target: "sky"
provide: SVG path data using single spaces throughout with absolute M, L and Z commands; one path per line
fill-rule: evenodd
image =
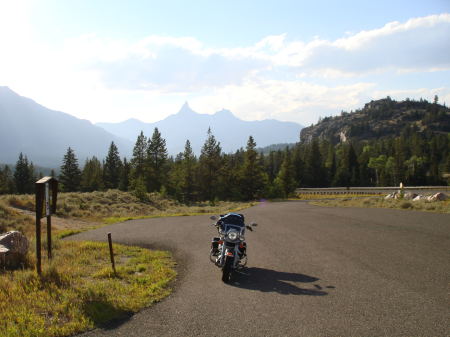
M 133 118 L 146 122 L 155 122 L 177 112 L 186 100 L 195 112 L 210 114 L 225 108 L 243 120 L 275 119 L 296 122 L 307 126 L 324 117 L 361 108 L 368 102 L 389 96 L 396 100 L 425 98 L 431 102 L 436 94 L 440 103 L 450 104 L 450 0 L 309 1 L 267 0 L 261 1 L 239 0 L 143 1 L 95 0 L 0 0 L 0 84 L 49 108 L 95 122 L 118 122 Z

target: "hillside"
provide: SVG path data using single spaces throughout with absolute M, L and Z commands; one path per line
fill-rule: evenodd
M 193 149 L 198 155 L 206 138 L 207 131 L 210 127 L 213 134 L 220 143 L 224 152 L 233 152 L 242 147 L 245 148 L 249 135 L 253 136 L 259 148 L 274 144 L 297 142 L 302 125 L 296 123 L 273 120 L 251 121 L 244 121 L 236 117 L 228 110 L 221 110 L 212 115 L 198 113 L 193 111 L 186 102 L 178 113 L 171 115 L 160 121 L 153 123 L 145 123 L 135 119 L 130 119 L 120 123 L 99 123 L 95 124 L 111 133 L 134 142 L 142 129 L 147 138 L 152 135 L 156 126 L 166 140 L 168 152 L 173 155 L 183 151 L 186 140 L 190 140 Z
M 429 132 L 446 133 L 450 132 L 450 109 L 442 105 L 435 103 L 430 103 L 424 100 L 418 101 L 407 100 L 398 102 L 389 98 L 382 99 L 365 104 L 364 108 L 350 113 L 344 112 L 339 116 L 331 117 L 327 117 L 321 120 L 317 124 L 302 129 L 300 136 L 301 142 L 308 142 L 314 138 L 325 139 L 329 140 L 333 143 L 344 142 L 351 139 L 356 140 L 373 139 L 400 135 L 401 131 L 406 127 L 410 127 L 419 132 Z
M 0 87 L 0 163 L 15 163 L 20 152 L 27 156 L 36 165 L 48 167 L 59 167 L 66 151 L 69 146 L 73 148 L 81 164 L 83 163 L 85 158 L 95 155 L 101 159 L 106 155 L 111 141 L 115 142 L 122 156 L 130 156 L 133 143 L 115 136 L 110 133 L 86 120 L 81 120 L 63 112 L 51 110 L 39 104 L 28 98 L 20 96 L 7 87 Z

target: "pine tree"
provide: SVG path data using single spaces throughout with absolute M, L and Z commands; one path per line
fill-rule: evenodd
M 321 187 L 327 185 L 323 178 L 325 177 L 321 155 L 318 142 L 316 139 L 313 139 L 306 152 L 305 159 L 305 173 L 304 175 L 305 185 L 311 187 Z
M 242 195 L 245 200 L 252 200 L 263 195 L 263 192 L 266 186 L 268 178 L 260 165 L 257 152 L 255 151 L 256 143 L 251 135 L 248 140 L 244 159 L 244 163 L 240 175 L 240 187 Z
M 61 167 L 61 172 L 59 178 L 59 180 L 62 185 L 62 191 L 69 192 L 78 191 L 80 188 L 81 177 L 81 173 L 78 165 L 78 161 L 73 150 L 69 147 L 63 159 L 63 163 Z
M 11 170 L 8 165 L 5 165 L 3 169 L 0 169 L 0 194 L 10 194 L 14 193 L 14 181 L 13 176 Z
M 30 193 L 29 187 L 31 179 L 30 175 L 30 171 L 27 157 L 20 153 L 18 160 L 15 167 L 14 176 L 15 189 L 18 194 Z
M 181 166 L 182 173 L 181 174 L 182 181 L 181 182 L 181 189 L 184 203 L 190 203 L 194 198 L 195 180 L 194 182 L 195 177 L 196 159 L 190 144 L 190 140 L 187 140 L 185 146 L 184 151 L 182 155 Z
M 37 177 L 34 166 L 33 162 L 30 162 L 30 164 L 28 168 L 29 170 L 29 179 L 27 189 L 27 193 L 34 193 L 35 191 L 35 182 L 38 180 Z M 41 176 L 42 178 L 42 173 Z
M 219 172 L 221 165 L 221 151 L 220 142 L 217 142 L 209 127 L 207 134 L 207 138 L 201 150 L 201 154 L 199 160 L 199 181 L 203 198 L 213 201 L 217 195 L 218 188 L 217 184 L 219 177 Z
M 90 159 L 86 160 L 82 173 L 81 184 L 81 190 L 85 192 L 89 192 L 101 190 L 104 188 L 102 163 L 94 156 Z
M 137 138 L 133 151 L 133 155 L 131 159 L 130 166 L 130 183 L 133 188 L 136 181 L 139 177 L 140 178 L 144 179 L 145 167 L 145 161 L 147 150 L 147 140 L 142 131 Z
M 119 185 L 119 189 L 123 191 L 128 191 L 128 190 L 130 183 L 130 176 L 131 166 L 129 162 L 127 160 L 124 156 L 120 179 Z
M 146 161 L 147 172 L 146 177 L 147 189 L 149 192 L 156 191 L 160 191 L 162 187 L 166 181 L 166 170 L 167 156 L 166 142 L 157 128 L 155 128 L 152 137 L 148 143 Z
M 120 158 L 118 148 L 112 141 L 106 158 L 105 163 L 103 169 L 103 174 L 104 184 L 106 189 L 117 189 L 119 185 L 122 167 L 122 163 Z
M 295 174 L 295 169 L 291 158 L 291 154 L 288 148 L 286 147 L 284 159 L 277 177 L 275 181 L 276 185 L 280 186 L 281 190 L 283 194 L 283 197 L 287 198 L 291 193 L 295 191 L 296 187 Z

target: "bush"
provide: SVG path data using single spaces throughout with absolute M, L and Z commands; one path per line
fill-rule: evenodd
M 412 202 L 402 202 L 400 205 L 401 208 L 404 209 L 412 208 L 414 206 L 410 203 Z

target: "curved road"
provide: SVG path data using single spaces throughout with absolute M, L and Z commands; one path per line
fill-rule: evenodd
M 210 239 L 215 233 L 208 216 L 176 217 L 128 221 L 77 235 L 73 239 L 105 240 L 107 232 L 111 232 L 115 242 L 171 250 L 179 263 L 178 270 L 179 275 L 173 294 L 161 302 L 121 322 L 79 335 L 84 337 L 105 336 L 287 336 L 355 336 L 359 337 L 394 336 L 449 336 L 450 215 L 396 210 L 351 208 L 327 208 L 310 205 L 305 202 L 263 203 L 244 211 L 247 222 L 256 221 L 260 225 L 247 235 L 249 263 L 245 273 L 237 276 L 234 283 L 227 285 L 220 281 L 220 271 L 208 259 Z

